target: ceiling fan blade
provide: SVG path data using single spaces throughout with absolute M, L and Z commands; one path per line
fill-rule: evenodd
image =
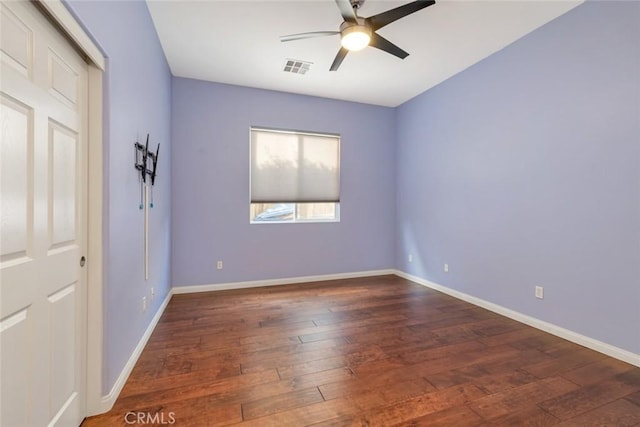
M 340 34 L 340 31 L 319 31 L 315 32 L 309 32 L 280 36 L 280 41 L 283 42 L 298 40 L 319 37 L 328 36 Z
M 410 54 L 405 51 L 386 39 L 376 33 L 373 33 L 370 42 L 369 46 L 382 50 L 395 56 L 401 59 L 405 58 Z
M 370 17 L 366 18 L 366 22 L 369 24 L 373 31 L 375 31 L 397 20 L 422 9 L 435 4 L 435 1 L 429 0 L 417 0 L 412 2 L 378 14 Z
M 330 68 L 330 71 L 335 71 L 338 69 L 346 55 L 347 55 L 348 51 L 346 48 L 342 47 L 338 52 Z
M 354 10 L 349 0 L 335 0 L 336 3 L 344 20 L 345 21 L 350 22 L 357 23 L 356 15 Z

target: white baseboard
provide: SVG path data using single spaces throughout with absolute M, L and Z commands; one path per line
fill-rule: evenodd
M 173 294 L 172 290 L 170 290 L 149 324 L 130 357 L 125 365 L 108 395 L 102 397 L 101 406 L 102 412 L 107 412 L 113 407 L 138 359 L 166 308 Z
M 179 294 L 203 292 L 250 288 L 302 283 L 346 279 L 396 274 L 396 270 L 390 269 L 385 270 L 373 270 L 358 272 L 333 274 L 312 276 L 306 276 L 265 280 L 211 284 L 184 286 L 174 286 L 172 290 L 174 294 Z
M 478 298 L 401 271 L 397 270 L 393 273 L 398 276 L 472 304 L 478 306 L 559 337 L 591 349 L 636 366 L 640 367 L 640 355 L 611 345 L 558 326 Z

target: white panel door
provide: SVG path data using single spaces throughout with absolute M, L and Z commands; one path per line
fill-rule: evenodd
M 79 426 L 85 413 L 86 344 L 86 270 L 79 265 L 86 248 L 87 66 L 70 45 L 28 1 L 3 1 L 1 5 L 0 38 L 0 126 L 1 130 L 0 181 L 0 426 L 12 427 L 56 425 L 63 426 Z

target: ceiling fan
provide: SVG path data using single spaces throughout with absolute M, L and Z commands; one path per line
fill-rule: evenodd
M 301 33 L 281 36 L 280 41 L 285 42 L 310 38 L 328 36 L 340 34 L 341 38 L 341 46 L 329 70 L 336 71 L 349 51 L 357 51 L 369 46 L 382 50 L 401 59 L 406 58 L 409 54 L 375 32 L 381 28 L 397 20 L 434 4 L 436 1 L 426 0 L 416 0 L 412 2 L 389 10 L 370 17 L 365 18 L 357 16 L 357 10 L 361 7 L 365 0 L 335 0 L 344 21 L 340 26 L 338 31 L 322 31 Z

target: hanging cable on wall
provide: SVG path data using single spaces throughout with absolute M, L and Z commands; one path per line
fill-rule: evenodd
M 148 209 L 153 207 L 153 187 L 155 183 L 157 164 L 159 153 L 160 144 L 158 144 L 155 154 L 149 150 L 149 134 L 147 134 L 145 145 L 143 145 L 138 142 L 134 142 L 135 156 L 135 168 L 139 171 L 140 185 L 140 202 L 139 209 L 144 211 L 144 257 L 145 281 L 149 278 L 148 247 Z

